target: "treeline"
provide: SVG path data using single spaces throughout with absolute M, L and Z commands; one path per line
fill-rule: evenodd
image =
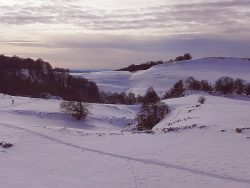
M 143 63 L 139 65 L 133 65 L 135 64 L 130 65 L 127 67 L 120 69 L 116 70 L 119 71 L 124 71 L 135 72 L 141 70 L 146 70 L 156 65 L 158 65 L 166 63 L 172 63 L 178 61 L 191 60 L 192 58 L 192 56 L 188 53 L 184 54 L 183 56 L 179 56 L 174 59 L 174 60 L 172 59 L 165 61 L 160 60 L 156 61 L 151 61 L 144 63 Z
M 70 75 L 68 69 L 57 68 L 53 68 L 49 63 L 44 61 L 41 59 L 34 60 L 29 58 L 22 58 L 15 56 L 9 57 L 0 54 L 0 92 L 5 94 L 22 96 L 37 97 L 47 97 L 51 95 L 60 97 L 66 100 L 82 101 L 89 102 L 100 102 L 100 94 L 98 88 L 95 83 L 84 78 L 76 77 Z
M 125 92 L 117 93 L 119 92 L 100 92 L 100 94 L 101 102 L 107 104 L 122 104 L 131 105 L 141 103 L 143 102 L 144 98 L 143 96 L 139 95 L 136 96 L 134 93 L 130 93 L 126 94 Z
M 200 80 L 202 81 L 197 80 L 192 77 L 187 78 L 185 81 L 181 80 L 176 83 L 172 88 L 167 91 L 166 92 L 162 98 L 162 99 L 175 98 L 184 96 L 184 92 L 187 90 L 195 90 L 207 92 L 211 93 L 214 92 L 219 92 L 225 95 L 228 94 L 234 94 L 232 93 L 250 95 L 250 83 L 246 83 L 246 81 L 239 78 L 236 79 L 229 77 L 224 76 L 216 80 L 214 84 L 209 83 L 207 80 Z

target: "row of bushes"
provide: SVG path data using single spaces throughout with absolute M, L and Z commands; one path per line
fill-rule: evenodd
M 223 94 L 233 94 L 231 93 L 250 95 L 250 83 L 245 83 L 247 82 L 239 78 L 235 79 L 230 77 L 222 77 L 215 81 L 213 85 L 206 80 L 200 80 L 202 81 L 197 80 L 192 77 L 188 77 L 184 82 L 181 80 L 176 83 L 172 88 L 165 93 L 162 99 L 174 98 L 181 97 L 184 95 L 184 91 L 187 90 L 197 90 L 201 91 L 210 92 L 217 91 L 222 93 Z
M 131 92 L 127 94 L 124 92 L 119 93 L 115 92 L 105 92 L 101 91 L 100 94 L 100 99 L 102 103 L 107 104 L 122 104 L 131 105 L 144 103 L 144 102 L 149 100 L 150 97 L 147 95 L 141 96 L 143 95 L 135 95 L 135 94 Z M 148 90 L 153 89 L 151 86 Z M 157 94 L 157 96 L 160 101 L 160 98 Z
M 139 95 L 137 96 L 133 93 L 126 94 L 125 92 L 118 93 L 116 92 L 102 92 L 104 91 L 100 92 L 100 98 L 102 103 L 109 104 L 124 104 L 131 105 L 139 103 L 141 103 L 143 99 L 143 97 Z
M 235 79 L 228 77 L 222 77 L 217 80 L 213 85 L 206 80 L 200 80 L 202 81 L 197 80 L 192 77 L 188 77 L 185 81 L 179 80 L 172 88 L 165 92 L 164 97 L 163 95 L 162 99 L 175 98 L 181 97 L 183 96 L 185 91 L 188 90 L 197 90 L 207 92 L 218 91 L 224 94 L 233 93 L 241 94 L 244 93 L 247 95 L 250 95 L 250 84 L 239 78 Z M 137 95 L 137 96 L 133 93 L 129 93 L 127 94 L 124 92 L 119 93 L 115 92 L 100 92 L 100 100 L 102 103 L 111 104 L 123 104 L 130 105 L 143 103 L 148 100 L 145 94 L 145 96 Z

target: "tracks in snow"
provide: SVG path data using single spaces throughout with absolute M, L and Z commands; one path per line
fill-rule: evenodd
M 220 174 L 205 171 L 201 170 L 173 164 L 162 161 L 151 159 L 145 159 L 132 157 L 106 152 L 100 150 L 92 149 L 87 147 L 83 147 L 78 145 L 63 141 L 49 136 L 35 131 L 20 127 L 8 124 L 0 123 L 0 126 L 15 129 L 24 131 L 40 137 L 46 139 L 50 140 L 56 143 L 64 145 L 70 147 L 94 153 L 105 156 L 126 160 L 133 161 L 141 163 L 148 165 L 152 165 L 161 167 L 170 168 L 182 171 L 183 172 L 188 172 L 190 173 L 217 179 L 228 181 L 241 183 L 250 184 L 250 179 L 247 179 L 239 178 L 231 176 L 227 176 Z

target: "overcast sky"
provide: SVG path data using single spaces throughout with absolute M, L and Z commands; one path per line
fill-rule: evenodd
M 189 51 L 196 58 L 214 56 L 250 57 L 250 0 L 152 0 L 50 0 L 0 0 L 0 54 L 11 55 L 17 55 L 23 57 L 41 58 L 49 62 L 54 66 L 69 68 L 112 68 L 123 67 L 132 63 L 137 64 L 150 60 L 166 60 Z

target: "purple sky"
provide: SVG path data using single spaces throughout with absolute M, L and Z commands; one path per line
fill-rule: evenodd
M 112 68 L 123 67 L 132 63 L 137 64 L 150 60 L 166 60 L 185 53 L 190 52 L 195 58 L 213 56 L 250 57 L 250 0 L 188 0 L 190 1 L 178 0 L 173 1 L 167 0 L 81 0 L 55 0 L 51 1 L 47 0 L 9 0 L 0 2 L 0 42 L 1 54 L 10 55 L 17 55 L 23 57 L 41 58 L 49 62 L 54 66 L 69 68 Z

